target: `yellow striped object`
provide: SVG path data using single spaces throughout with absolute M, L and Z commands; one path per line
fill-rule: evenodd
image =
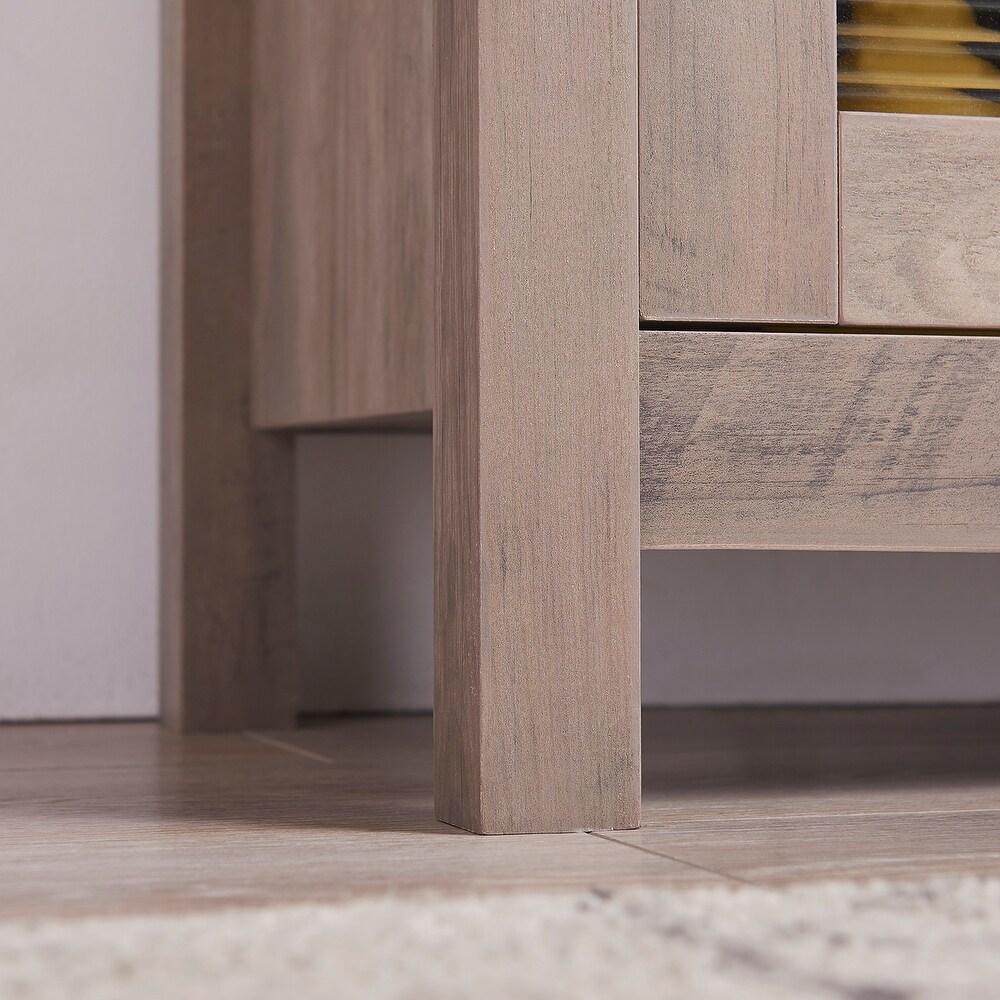
M 841 110 L 1000 116 L 1000 0 L 838 0 L 838 103 Z

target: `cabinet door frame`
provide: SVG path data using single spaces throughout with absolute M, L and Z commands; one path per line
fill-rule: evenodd
M 642 465 L 642 543 L 644 548 L 770 548 L 1000 551 L 1000 449 L 994 445 L 1000 420 L 1000 356 L 987 332 L 1000 324 L 1000 119 L 836 111 L 836 0 L 765 0 L 739 9 L 718 0 L 640 0 L 640 261 Z
M 1000 322 L 1000 118 L 837 111 L 837 29 L 835 0 L 767 0 L 740 6 L 717 0 L 640 0 L 640 311 L 645 322 L 753 324 L 774 323 L 914 328 L 993 329 Z
M 740 5 L 721 0 L 639 0 L 640 232 L 640 311 L 643 321 L 833 324 L 838 318 L 837 231 L 836 0 L 760 0 Z

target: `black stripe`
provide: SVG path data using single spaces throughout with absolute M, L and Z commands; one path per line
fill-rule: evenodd
M 995 103 L 1000 103 L 1000 89 L 983 90 L 973 89 L 969 89 L 960 91 L 966 95 L 975 98 Z
M 963 47 L 973 55 L 992 65 L 995 69 L 1000 70 L 1000 44 L 996 43 L 963 43 Z
M 853 0 L 837 0 L 837 23 L 848 23 L 854 21 L 854 5 Z
M 1000 31 L 1000 8 L 994 0 L 965 0 L 972 9 L 974 18 L 978 25 L 991 30 Z

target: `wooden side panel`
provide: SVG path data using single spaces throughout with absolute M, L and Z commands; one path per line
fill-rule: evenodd
M 640 0 L 640 306 L 644 320 L 837 322 L 836 78 L 835 0 L 757 0 L 749 4 L 726 0 Z
M 728 548 L 998 551 L 1000 541 L 1000 339 L 980 337 L 683 332 L 641 335 L 642 527 L 644 548 Z
M 842 322 L 855 325 L 1000 327 L 1000 119 L 851 112 L 840 115 Z
M 439 101 L 438 275 L 440 304 L 435 422 L 436 809 L 440 819 L 484 834 L 635 827 L 639 817 L 637 250 L 636 13 L 630 4 L 576 6 L 551 0 L 442 0 L 438 7 Z
M 249 426 L 250 364 L 250 6 L 233 0 L 163 0 L 162 376 L 161 391 L 161 710 L 168 725 L 188 729 L 236 729 L 251 726 L 285 726 L 293 722 L 294 632 L 292 591 L 293 451 L 290 437 L 254 433 Z
M 433 0 L 255 0 L 254 99 L 254 417 L 259 426 L 315 425 L 431 410 L 433 380 Z

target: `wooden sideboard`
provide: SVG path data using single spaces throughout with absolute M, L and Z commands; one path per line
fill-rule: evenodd
M 433 428 L 435 464 L 436 801 L 440 819 L 476 832 L 501 833 L 632 827 L 639 823 L 639 560 L 640 548 L 1000 549 L 1000 296 L 1000 120 L 838 110 L 835 0 L 767 0 L 743 7 L 718 0 L 643 0 L 599 6 L 543 0 L 164 0 L 163 692 L 166 721 L 189 729 L 291 725 L 294 715 L 293 501 L 295 431 Z

